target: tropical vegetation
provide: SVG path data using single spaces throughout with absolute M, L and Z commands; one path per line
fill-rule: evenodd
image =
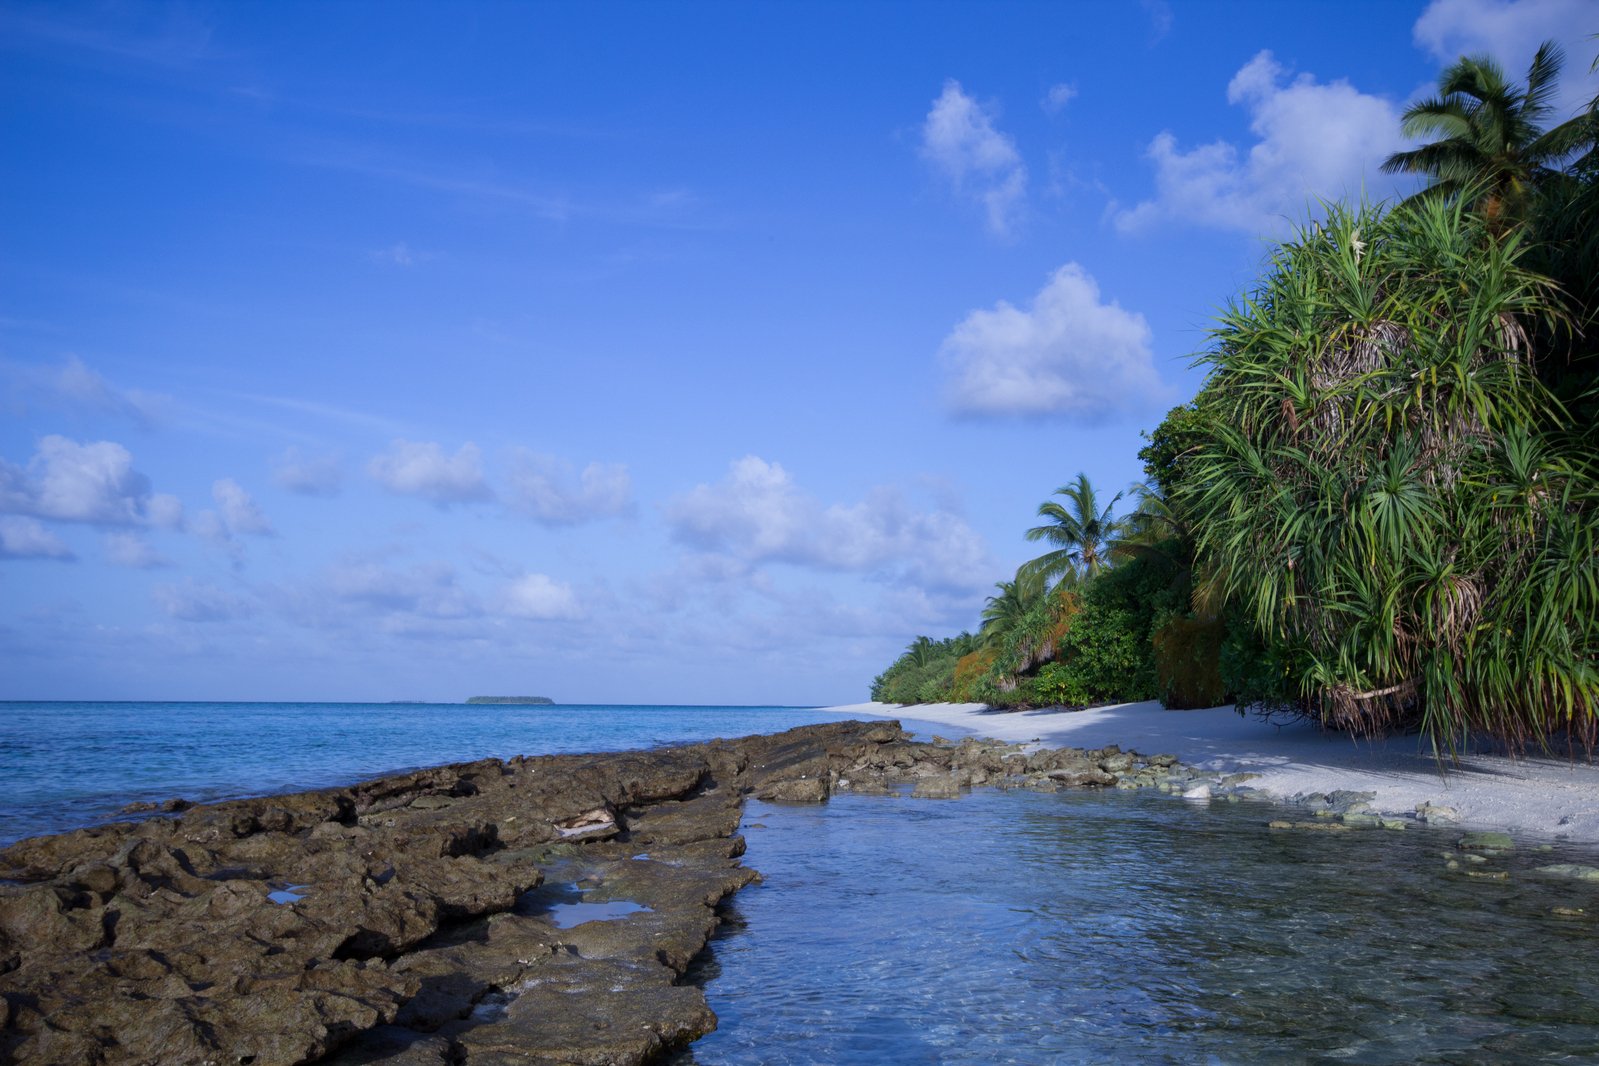
M 1326 204 L 1321 218 L 1275 249 L 1263 277 L 1222 311 L 1198 360 L 1210 370 L 1201 392 L 1146 435 L 1144 483 L 1105 501 L 1085 473 L 1057 491 L 1025 537 L 1049 546 L 988 598 L 978 633 L 913 647 L 874 683 L 873 697 L 896 702 L 955 698 L 1015 707 L 1163 698 L 1169 707 L 1224 704 L 1300 714 L 1358 734 L 1417 729 L 1442 752 L 1467 734 L 1487 734 L 1519 748 L 1567 738 L 1592 749 L 1599 735 L 1599 214 L 1599 99 L 1573 118 L 1551 126 L 1560 51 L 1545 44 L 1518 85 L 1486 57 L 1464 57 L 1443 70 L 1436 96 L 1413 105 L 1402 119 L 1407 136 L 1431 139 L 1388 160 L 1385 169 L 1424 177 L 1426 187 L 1397 206 Z

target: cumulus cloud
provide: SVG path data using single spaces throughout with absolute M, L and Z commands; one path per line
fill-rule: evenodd
M 0 516 L 0 558 L 51 558 L 63 560 L 71 560 L 76 557 L 63 541 L 36 519 L 14 515 Z
M 632 502 L 632 484 L 626 465 L 590 462 L 579 474 L 568 461 L 519 447 L 512 452 L 507 499 L 511 506 L 526 513 L 542 524 L 550 526 L 573 525 L 592 520 L 620 515 L 628 511 Z
M 113 531 L 105 533 L 102 539 L 106 559 L 116 565 L 138 569 L 150 569 L 166 565 L 166 561 L 154 548 L 144 536 L 132 531 Z
M 506 586 L 503 595 L 503 612 L 516 617 L 540 620 L 557 620 L 574 619 L 581 615 L 578 599 L 570 586 L 541 573 L 529 573 L 517 578 Z
M 926 117 L 922 128 L 922 155 L 960 192 L 974 198 L 983 205 L 989 230 L 1000 237 L 1010 234 L 1026 195 L 1027 170 L 1012 139 L 994 126 L 994 116 L 964 91 L 958 81 L 949 79 Z
M 1102 301 L 1097 282 L 1077 263 L 1069 263 L 1056 270 L 1026 310 L 1001 301 L 992 309 L 973 310 L 945 339 L 939 353 L 950 373 L 949 402 L 955 412 L 984 415 L 1057 415 L 1090 420 L 1115 412 L 1139 409 L 1168 395 L 1152 363 L 1151 330 L 1142 315 Z
M 1047 90 L 1041 101 L 1040 105 L 1046 113 L 1053 115 L 1061 112 L 1071 100 L 1079 94 L 1075 84 L 1060 83 L 1052 86 Z
M 281 488 L 303 495 L 323 497 L 336 496 L 342 490 L 343 470 L 341 460 L 335 455 L 306 455 L 296 448 L 290 448 L 277 458 L 273 465 L 273 482 Z
M 1595 29 L 1593 0 L 1432 0 L 1413 26 L 1414 41 L 1441 63 L 1449 63 L 1462 54 L 1487 54 L 1496 60 L 1511 78 L 1520 81 L 1542 41 L 1553 40 L 1564 48 L 1567 59 L 1556 100 L 1557 120 L 1564 120 L 1593 98 L 1597 86 L 1588 72 L 1596 50 L 1590 36 Z
M 726 553 L 751 562 L 781 562 L 827 570 L 890 573 L 900 580 L 957 588 L 981 584 L 988 565 L 983 541 L 960 516 L 946 510 L 916 511 L 894 490 L 878 489 L 860 503 L 827 505 L 801 490 L 784 468 L 752 455 L 732 463 L 727 476 L 715 485 L 702 484 L 668 504 L 667 518 L 675 540 L 698 550 Z
M 1230 142 L 1218 141 L 1183 151 L 1170 131 L 1157 134 L 1145 154 L 1154 163 L 1157 195 L 1128 209 L 1112 208 L 1113 221 L 1121 232 L 1143 231 L 1163 222 L 1190 223 L 1251 233 L 1283 232 L 1319 200 L 1361 195 L 1383 196 L 1395 186 L 1377 170 L 1384 158 L 1407 145 L 1399 131 L 1399 111 L 1386 99 L 1359 92 L 1344 79 L 1322 84 L 1308 73 L 1291 78 L 1269 51 L 1262 51 L 1236 73 L 1227 90 L 1228 102 L 1246 107 L 1256 142 L 1243 154 Z
M 163 524 L 173 520 L 173 498 L 151 495 L 149 479 L 134 469 L 132 455 L 123 445 L 108 441 L 81 443 L 55 434 L 42 438 L 25 469 L 0 459 L 0 511 L 52 519 L 110 525 Z M 181 521 L 181 504 L 175 513 Z
M 468 441 L 452 456 L 447 456 L 439 444 L 431 442 L 412 442 L 397 438 L 387 452 L 373 458 L 368 465 L 368 473 L 382 485 L 399 494 L 415 495 L 441 506 L 492 499 L 493 494 L 483 477 L 480 449 Z
M 156 585 L 152 590 L 152 596 L 159 607 L 172 618 L 195 622 L 218 622 L 247 617 L 253 613 L 253 606 L 249 601 L 211 584 L 188 579 L 180 583 Z

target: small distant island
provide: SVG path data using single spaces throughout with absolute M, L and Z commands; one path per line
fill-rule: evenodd
M 541 696 L 474 696 L 467 699 L 467 704 L 503 704 L 526 705 L 553 705 L 553 699 Z

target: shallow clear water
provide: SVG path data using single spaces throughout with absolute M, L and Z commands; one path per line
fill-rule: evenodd
M 0 702 L 0 845 L 31 835 L 76 828 L 110 816 L 132 801 L 160 802 L 177 796 L 196 802 L 342 785 L 403 770 L 488 757 L 619 750 L 777 731 L 804 724 L 841 720 L 838 714 L 793 707 L 664 707 L 660 706 L 248 703 Z
M 750 805 L 745 816 L 749 863 L 765 877 L 733 898 L 726 924 L 696 968 L 722 1026 L 675 1060 L 677 1064 L 1164 1063 L 1468 1063 L 1599 1062 L 1599 884 L 1540 880 L 1528 867 L 1595 857 L 1557 844 L 1551 853 L 1528 847 L 1472 869 L 1510 869 L 1511 881 L 1472 879 L 1443 867 L 1460 834 L 1434 830 L 1315 833 L 1266 829 L 1280 810 L 1254 803 L 1198 806 L 1153 793 L 977 793 L 957 801 L 841 796 L 821 807 Z M 1555 917 L 1553 906 L 1586 907 L 1587 918 Z

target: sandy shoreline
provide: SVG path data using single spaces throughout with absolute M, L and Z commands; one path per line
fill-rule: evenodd
M 1191 711 L 1168 711 L 1154 701 L 1075 711 L 1052 709 L 998 713 L 981 704 L 894 705 L 867 703 L 826 708 L 842 714 L 934 722 L 949 728 L 953 736 L 968 732 L 1012 742 L 1036 740 L 1046 746 L 1097 747 L 1114 744 L 1146 754 L 1172 753 L 1196 768 L 1226 772 L 1252 772 L 1263 775 L 1249 784 L 1281 800 L 1339 789 L 1376 792 L 1372 807 L 1385 814 L 1411 815 L 1422 802 L 1454 809 L 1462 826 L 1496 829 L 1599 844 L 1599 766 L 1541 758 L 1512 759 L 1501 755 L 1467 755 L 1445 777 L 1414 736 L 1368 743 L 1321 732 L 1305 722 L 1279 726 L 1239 715 L 1231 706 Z

